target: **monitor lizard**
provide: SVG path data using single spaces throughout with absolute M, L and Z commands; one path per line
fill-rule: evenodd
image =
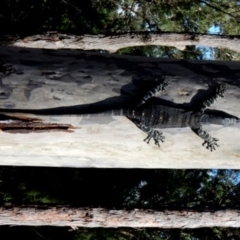
M 156 78 L 156 83 L 155 87 L 148 91 L 146 93 L 134 107 L 114 109 L 102 112 L 96 110 L 96 114 L 100 115 L 121 116 L 125 116 L 135 124 L 135 125 L 148 135 L 144 140 L 149 143 L 152 138 L 156 145 L 160 147 L 160 142 L 164 142 L 165 138 L 162 133 L 155 129 L 172 128 L 179 128 L 190 127 L 194 133 L 204 140 L 203 144 L 201 144 L 211 151 L 215 150 L 216 147 L 219 147 L 218 143 L 218 139 L 211 137 L 202 127 L 203 125 L 212 124 L 216 124 L 226 126 L 239 123 L 239 118 L 229 114 L 223 117 L 208 113 L 206 109 L 218 99 L 223 97 L 226 90 L 225 85 L 219 84 L 215 87 L 212 96 L 205 100 L 197 110 L 188 110 L 180 108 L 176 108 L 157 104 L 147 104 L 148 100 L 152 98 L 158 91 L 165 91 L 169 85 L 170 81 L 165 75 L 160 78 Z M 65 113 L 57 113 L 48 109 L 31 110 L 23 109 L 0 109 L 0 115 L 9 116 L 17 116 L 17 114 L 25 115 L 23 114 L 33 114 L 41 117 L 41 115 L 55 116 L 68 115 L 76 115 L 78 116 L 83 115 L 83 113 L 79 112 L 73 114 Z M 90 113 L 84 113 L 85 115 Z

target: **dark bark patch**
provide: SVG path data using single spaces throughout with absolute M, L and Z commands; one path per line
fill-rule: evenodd
M 20 60 L 20 62 L 22 65 L 29 66 L 38 66 L 44 63 L 42 61 L 32 60 Z
M 0 128 L 3 132 L 14 133 L 28 133 L 35 132 L 37 133 L 57 131 L 66 132 L 73 132 L 75 128 L 70 124 L 65 124 L 49 123 L 45 123 L 40 119 L 34 118 L 20 117 L 22 116 L 16 117 L 8 116 L 4 115 L 0 115 Z

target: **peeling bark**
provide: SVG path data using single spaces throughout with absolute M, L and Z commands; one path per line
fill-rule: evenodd
M 0 225 L 11 225 L 44 226 L 69 226 L 73 228 L 81 227 L 96 228 L 94 227 L 113 228 L 120 227 L 143 228 L 153 227 L 156 228 L 189 228 L 212 227 L 240 227 L 240 211 L 236 210 L 200 211 L 200 212 L 188 210 L 174 211 L 166 211 L 142 210 L 138 209 L 130 210 L 111 210 L 99 208 L 74 208 L 58 206 L 56 207 L 50 207 L 45 206 L 40 207 L 36 206 L 29 207 L 24 206 L 20 207 L 0 207 Z
M 240 36 L 232 36 L 212 35 L 193 33 L 154 33 L 144 32 L 132 33 L 118 34 L 109 36 L 101 35 L 80 35 L 82 36 L 62 34 L 53 32 L 50 32 L 43 35 L 34 35 L 20 39 L 16 37 L 9 37 L 1 40 L 0 43 L 11 46 L 35 48 L 56 49 L 62 49 L 66 48 L 87 50 L 102 49 L 111 52 L 115 52 L 121 48 L 152 45 L 161 46 L 170 46 L 175 47 L 181 50 L 184 50 L 186 46 L 198 45 L 219 48 L 226 48 L 240 53 Z
M 36 118 L 34 118 L 24 117 L 20 115 L 18 117 L 15 113 L 15 117 L 0 114 L 0 128 L 3 132 L 14 133 L 23 133 L 40 132 L 61 131 L 72 132 L 74 128 L 74 127 L 69 124 L 45 123 L 40 120 L 37 115 Z
M 43 132 L 61 131 L 66 132 L 73 132 L 73 128 L 74 129 L 70 124 L 63 124 L 49 123 L 51 124 L 38 122 L 26 121 L 14 121 L 8 120 L 6 121 L 0 121 L 0 128 L 3 132 L 12 133 L 20 133 Z

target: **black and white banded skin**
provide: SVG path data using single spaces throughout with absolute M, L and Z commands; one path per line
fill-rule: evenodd
M 165 141 L 163 133 L 156 129 L 173 128 L 179 128 L 190 127 L 194 133 L 195 133 L 204 141 L 202 145 L 211 151 L 215 150 L 216 147 L 219 147 L 218 143 L 218 139 L 211 137 L 207 132 L 203 130 L 203 125 L 216 124 L 226 126 L 233 125 L 239 122 L 239 118 L 235 116 L 227 114 L 223 116 L 221 115 L 215 115 L 213 111 L 209 113 L 208 108 L 219 98 L 223 97 L 226 90 L 226 85 L 220 84 L 215 87 L 212 95 L 201 104 L 201 106 L 192 110 L 188 110 L 180 108 L 171 107 L 159 104 L 148 104 L 149 100 L 158 92 L 165 91 L 169 85 L 170 81 L 167 77 L 164 76 L 156 79 L 155 87 L 148 91 L 146 93 L 134 107 L 114 109 L 102 112 L 96 111 L 96 114 L 92 111 L 83 113 L 80 111 L 73 114 L 66 112 L 57 112 L 52 109 L 33 110 L 17 109 L 0 109 L 0 115 L 12 116 L 28 114 L 33 114 L 39 116 L 59 116 L 63 115 L 74 116 L 90 115 L 120 116 L 124 116 L 131 120 L 137 127 L 147 134 L 147 137 L 143 140 L 149 143 L 153 139 L 156 145 L 160 147 L 160 143 Z

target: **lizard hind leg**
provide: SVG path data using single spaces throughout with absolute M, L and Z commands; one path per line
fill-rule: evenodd
M 164 138 L 163 134 L 156 130 L 152 129 L 150 129 L 150 132 L 149 130 L 147 138 L 144 139 L 145 142 L 149 143 L 152 138 L 154 139 L 155 143 L 159 148 L 160 146 L 160 141 L 163 142 L 164 142 L 165 136 Z
M 138 101 L 137 107 L 142 105 L 145 104 L 146 101 L 152 97 L 158 92 L 165 91 L 169 85 L 169 84 L 171 80 L 165 76 L 160 77 L 162 78 L 156 78 L 155 81 L 156 83 L 154 87 L 148 91 L 146 93 L 139 102 Z
M 151 128 L 152 127 L 147 126 L 142 122 L 139 119 L 128 117 L 136 126 L 144 132 L 148 134 L 147 138 L 144 139 L 145 142 L 149 143 L 151 139 L 153 139 L 158 147 L 160 147 L 160 142 L 164 142 L 165 136 L 164 138 L 163 134 L 158 131 Z

